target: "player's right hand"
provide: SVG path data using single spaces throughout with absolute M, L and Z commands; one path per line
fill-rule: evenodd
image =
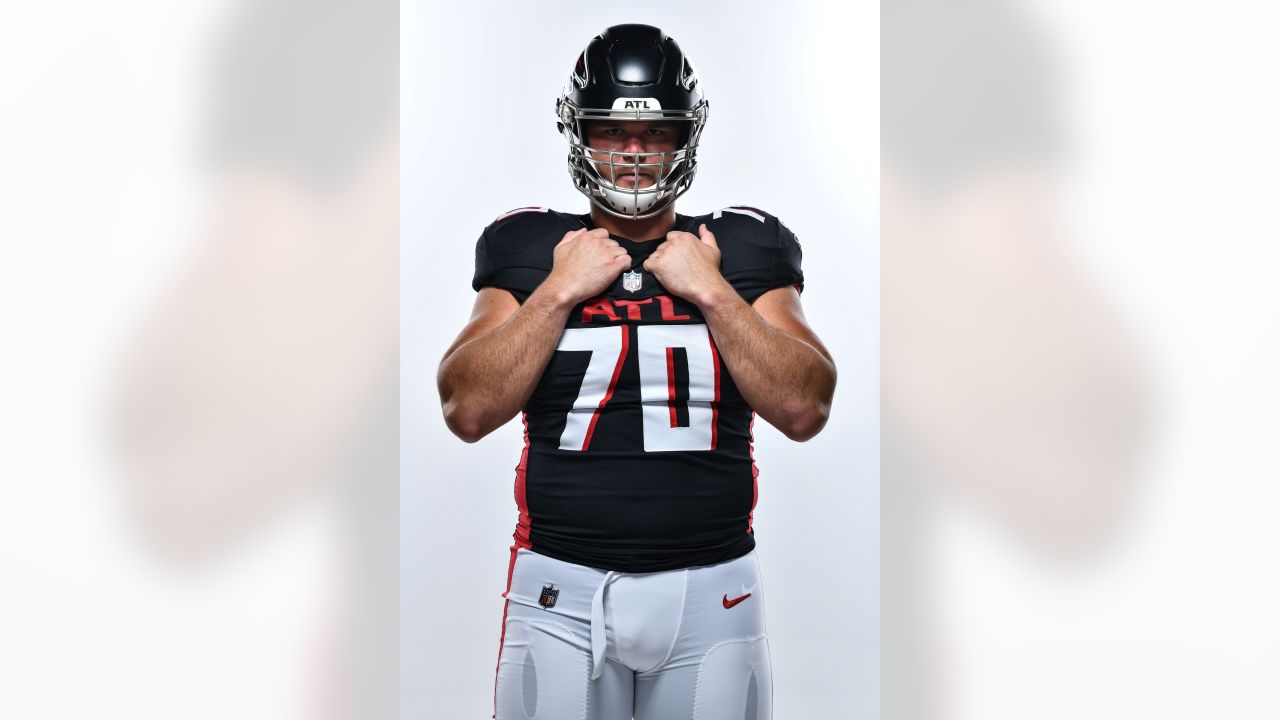
M 610 237 L 606 229 L 597 228 L 592 230 L 580 229 L 566 233 L 554 250 L 554 264 L 546 283 L 568 300 L 575 304 L 596 296 L 610 286 L 621 272 L 631 267 L 632 261 L 626 250 Z

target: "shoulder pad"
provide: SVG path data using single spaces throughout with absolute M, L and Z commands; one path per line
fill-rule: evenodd
M 728 231 L 736 238 L 767 248 L 772 249 L 779 247 L 779 220 L 774 216 L 757 208 L 746 206 L 729 206 L 698 219 L 707 224 L 711 232 Z
M 777 217 L 757 208 L 746 206 L 732 206 L 694 219 L 695 223 L 706 223 L 709 229 L 716 234 L 721 251 L 721 272 L 749 303 L 767 290 L 790 285 L 803 288 L 802 254 L 796 237 Z
M 529 206 L 512 210 L 499 216 L 483 232 L 488 240 L 488 251 L 497 255 L 525 252 L 536 246 L 544 244 L 548 239 L 558 242 L 565 233 L 581 224 L 577 219 L 544 207 Z
M 553 266 L 555 246 L 568 230 L 583 226 L 578 218 L 541 207 L 524 207 L 510 211 L 500 216 L 486 227 L 476 245 L 476 262 L 472 285 L 476 291 L 491 286 L 510 290 L 522 303 L 545 278 Z

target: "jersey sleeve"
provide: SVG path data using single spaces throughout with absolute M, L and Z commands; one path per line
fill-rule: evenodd
M 774 266 L 774 276 L 769 289 L 788 286 L 795 286 L 798 292 L 803 292 L 804 278 L 802 268 L 802 250 L 796 235 L 778 219 L 774 218 L 778 231 L 778 242 Z
M 509 290 L 522 304 L 546 277 L 551 267 L 550 249 L 543 236 L 555 229 L 547 227 L 547 218 L 525 218 L 501 219 L 485 228 L 476 244 L 474 273 L 471 287 L 478 292 L 485 287 L 494 287 Z
M 489 228 L 485 228 L 476 244 L 475 251 L 475 267 L 472 284 L 473 289 L 478 292 L 485 287 L 492 286 L 497 286 L 498 269 L 488 247 Z
M 777 288 L 793 286 L 803 290 L 802 251 L 794 233 L 777 218 L 761 210 L 744 206 L 733 206 L 711 216 L 708 226 L 717 235 L 722 253 L 721 273 L 749 304 L 766 292 Z

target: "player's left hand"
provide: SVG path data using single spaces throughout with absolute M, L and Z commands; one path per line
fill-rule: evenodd
M 699 228 L 699 235 L 681 231 L 674 231 L 667 233 L 666 239 L 643 264 L 643 268 L 653 274 L 665 289 L 696 304 L 700 304 L 703 298 L 727 284 L 720 273 L 721 253 L 714 235 L 703 223 Z

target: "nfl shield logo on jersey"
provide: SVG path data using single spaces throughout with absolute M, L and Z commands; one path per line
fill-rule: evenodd
M 622 278 L 623 280 L 623 289 L 629 292 L 637 292 L 641 287 L 641 280 L 642 276 L 640 272 L 633 271 L 623 272 Z
M 542 588 L 539 600 L 539 604 L 544 608 L 550 608 L 555 606 L 560 590 L 553 585 L 547 585 Z

